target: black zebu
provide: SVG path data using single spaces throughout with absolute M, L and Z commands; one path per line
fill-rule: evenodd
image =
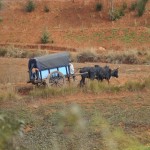
M 92 80 L 97 79 L 99 81 L 103 81 L 105 78 L 108 82 L 108 84 L 111 77 L 115 77 L 118 78 L 118 67 L 117 69 L 113 69 L 113 70 L 108 67 L 110 66 L 101 67 L 98 65 L 93 66 L 95 67 L 85 67 L 80 69 L 80 73 L 84 73 L 82 74 L 81 75 L 80 86 L 83 86 L 85 83 L 85 78 L 88 78 Z

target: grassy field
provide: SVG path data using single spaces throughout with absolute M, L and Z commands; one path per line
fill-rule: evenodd
M 25 83 L 28 77 L 27 70 L 27 59 L 17 59 L 1 58 L 1 74 L 0 78 L 1 82 L 0 91 L 0 125 L 1 127 L 0 132 L 2 136 L 0 143 L 0 149 L 13 149 L 28 150 L 32 149 L 37 150 L 42 149 L 46 150 L 50 149 L 55 150 L 63 149 L 68 150 L 80 150 L 78 149 L 89 150 L 93 149 L 100 150 L 150 150 L 150 135 L 150 108 L 149 104 L 150 90 L 149 65 L 120 65 L 119 75 L 119 79 L 111 79 L 110 86 L 105 81 L 102 83 L 87 81 L 85 88 L 79 88 L 78 85 L 79 81 L 78 77 L 76 82 L 69 85 L 61 89 L 45 88 L 39 89 Z M 75 67 L 91 65 L 95 65 L 91 63 L 84 64 L 75 63 Z M 110 64 L 114 69 L 117 65 Z M 12 64 L 14 68 L 10 70 Z

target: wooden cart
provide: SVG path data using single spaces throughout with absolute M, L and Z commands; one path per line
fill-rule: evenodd
M 64 85 L 67 77 L 68 82 L 72 76 L 73 78 L 73 74 L 70 73 L 70 66 L 69 64 L 70 60 L 69 53 L 67 52 L 61 52 L 63 53 L 59 53 L 51 54 L 39 57 L 31 58 L 28 63 L 29 75 L 29 79 L 28 83 L 31 83 L 37 85 L 45 85 L 55 87 L 60 87 Z M 35 69 L 35 72 L 33 72 L 33 69 Z

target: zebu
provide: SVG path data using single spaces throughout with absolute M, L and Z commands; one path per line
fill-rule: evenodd
M 108 84 L 111 77 L 115 77 L 118 78 L 118 68 L 114 69 L 113 70 L 108 67 L 110 66 L 101 67 L 98 65 L 93 66 L 95 67 L 84 67 L 80 69 L 80 73 L 87 73 L 85 74 L 81 74 L 80 86 L 83 86 L 85 83 L 85 78 L 88 78 L 92 80 L 97 79 L 99 81 L 103 81 L 104 79 L 107 80 Z

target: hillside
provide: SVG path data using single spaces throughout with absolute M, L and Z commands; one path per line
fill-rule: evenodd
M 133 48 L 136 49 L 146 49 L 150 47 L 150 2 L 147 3 L 145 14 L 141 17 L 137 17 L 135 12 L 130 12 L 129 9 L 131 4 L 134 0 L 130 1 L 126 1 L 127 5 L 127 9 L 125 11 L 125 16 L 118 20 L 114 21 L 110 21 L 108 15 L 108 5 L 106 1 L 102 0 L 103 8 L 101 12 L 95 11 L 96 1 L 84 1 L 80 0 L 70 1 L 60 1 L 46 0 L 42 1 L 36 0 L 34 1 L 36 5 L 35 11 L 29 13 L 25 11 L 26 1 L 24 0 L 19 1 L 3 0 L 2 2 L 3 6 L 0 12 L 0 16 L 1 20 L 0 25 L 0 43 L 10 43 L 35 44 L 39 44 L 42 42 L 40 40 L 42 35 L 45 30 L 50 34 L 53 41 L 55 45 L 78 48 L 91 48 L 104 47 L 108 49 L 120 50 Z M 120 8 L 123 1 L 117 0 L 115 4 L 114 3 L 115 8 Z M 43 9 L 46 5 L 50 11 L 46 13 Z

